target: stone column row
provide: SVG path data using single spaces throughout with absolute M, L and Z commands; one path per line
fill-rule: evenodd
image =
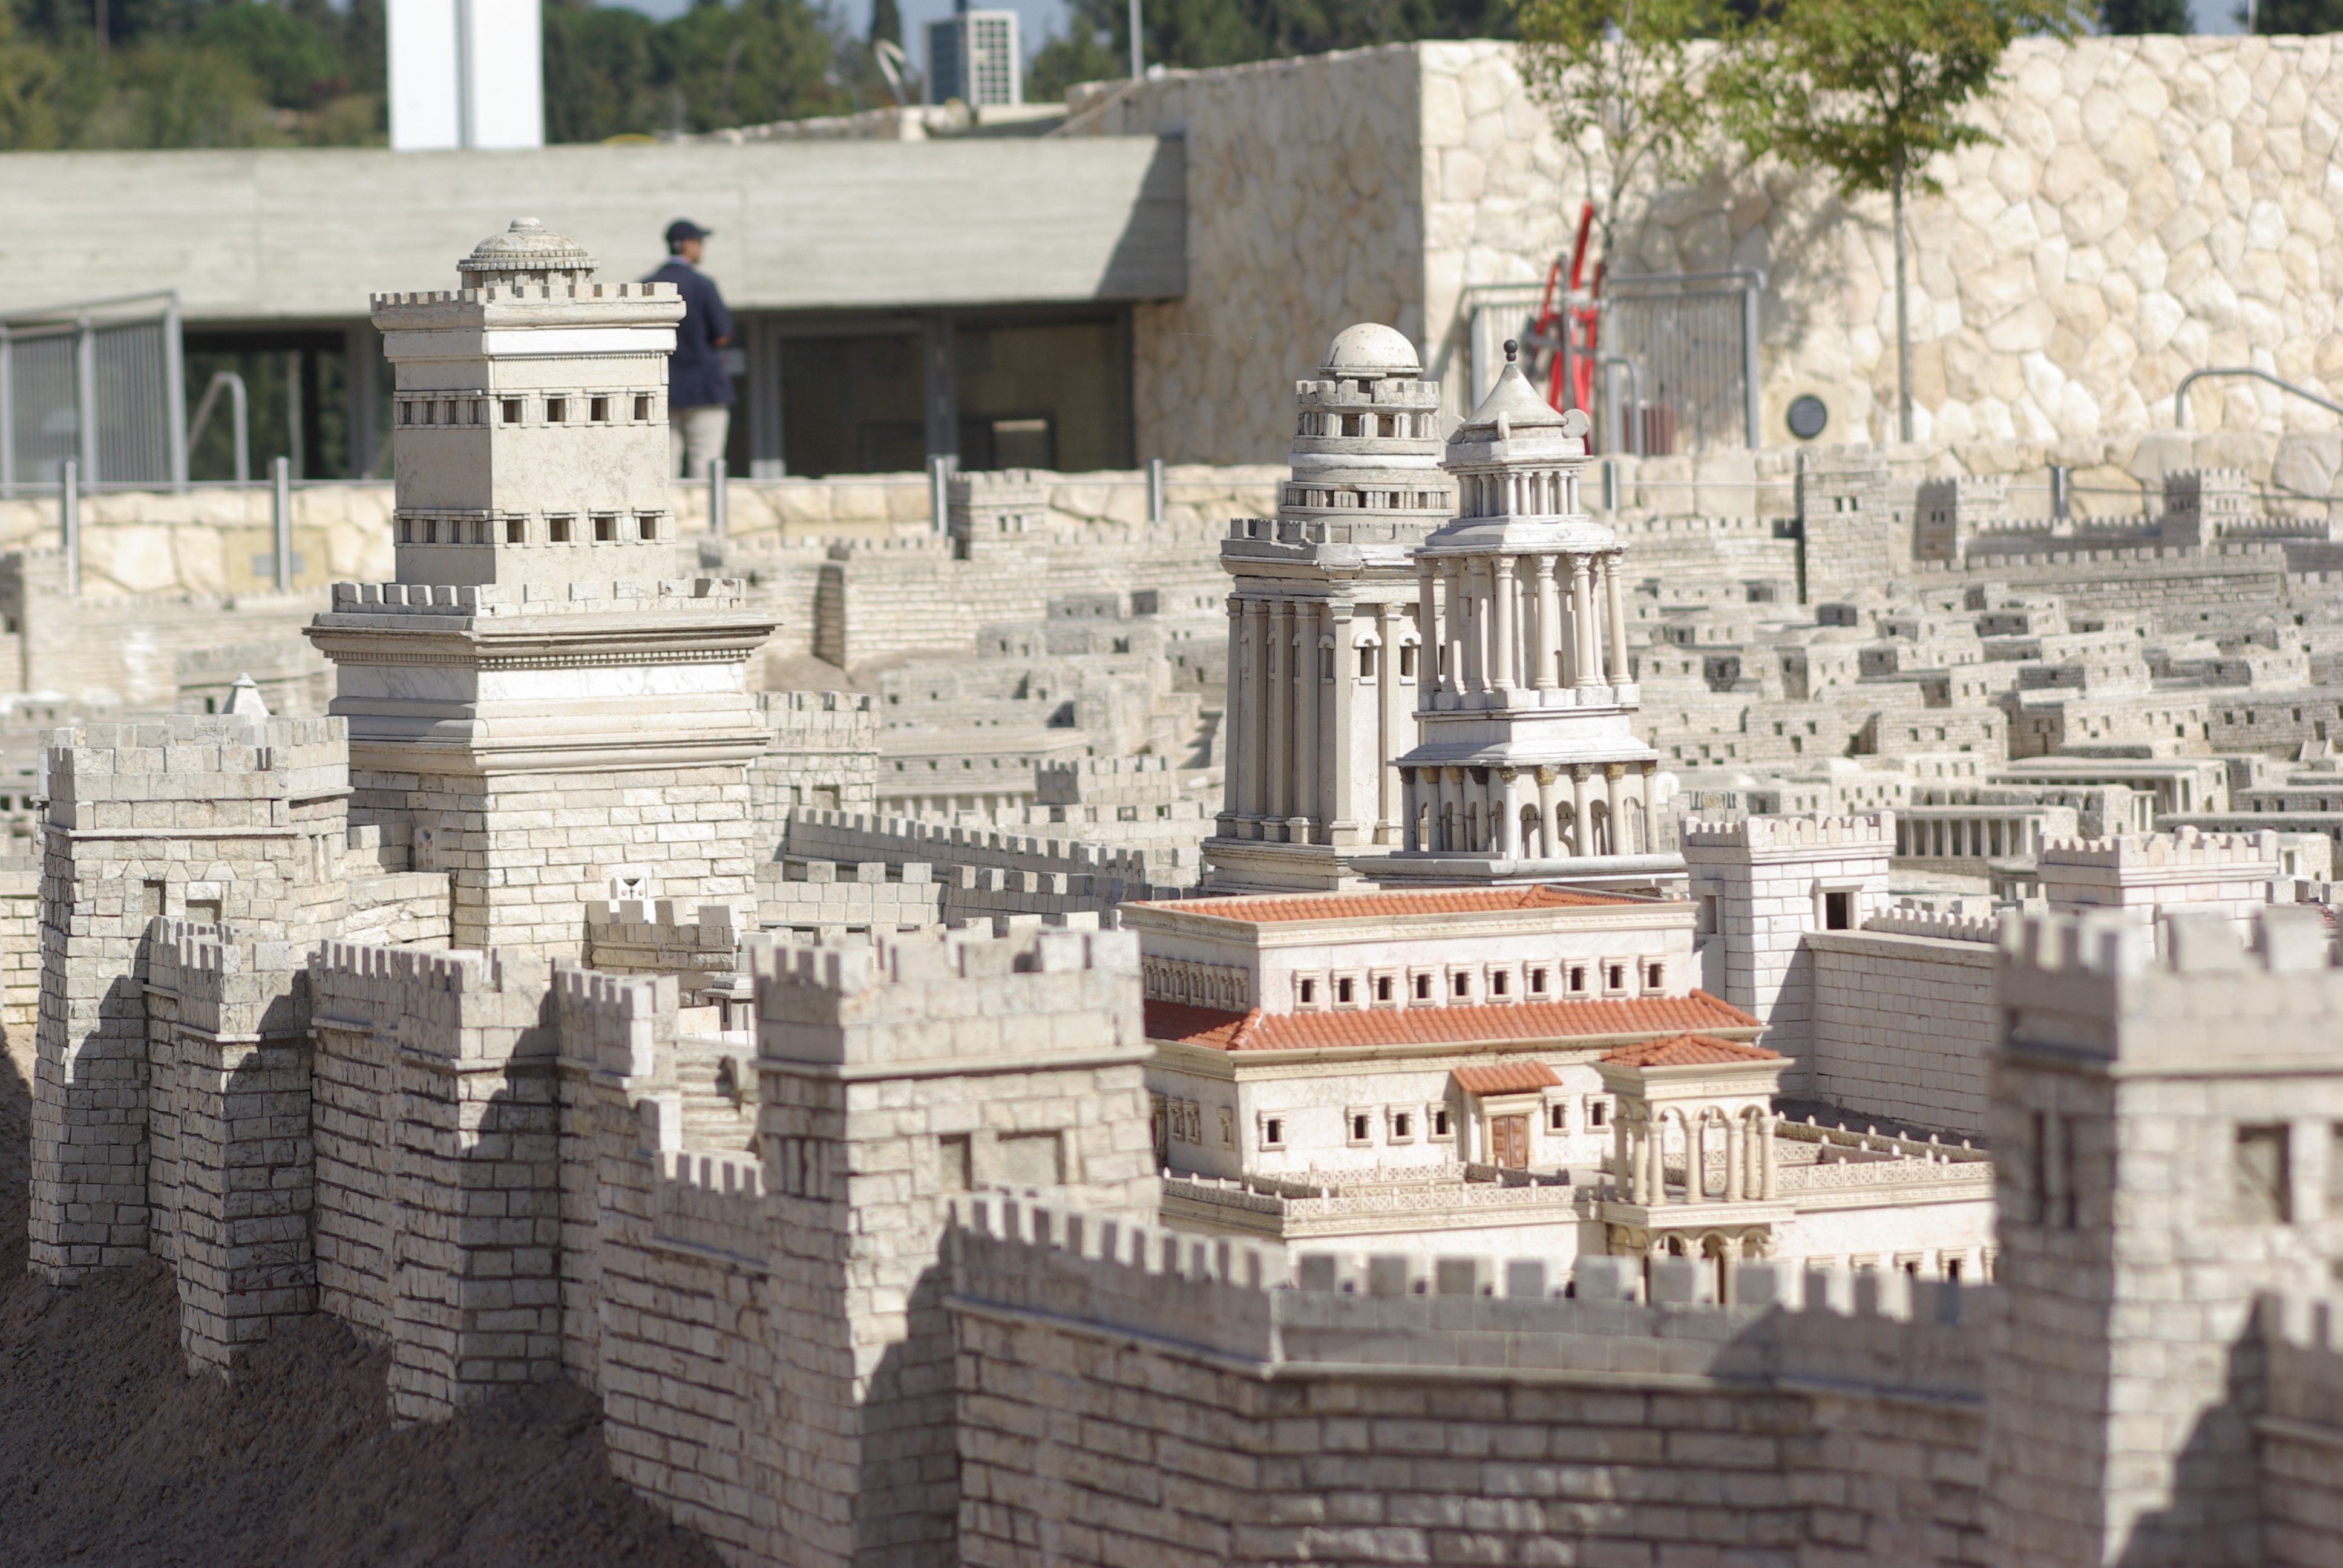
M 1617 1121 L 1614 1169 L 1624 1201 L 1656 1208 L 1673 1202 L 1707 1203 L 1705 1156 L 1712 1122 L 1721 1124 L 1725 1138 L 1724 1202 L 1775 1201 L 1778 1191 L 1775 1155 L 1775 1117 L 1769 1110 L 1727 1111 L 1717 1105 L 1677 1108 L 1686 1133 L 1687 1179 L 1683 1199 L 1671 1200 L 1664 1180 L 1665 1113 L 1641 1108 L 1628 1109 Z
M 1421 624 L 1432 626 L 1437 603 L 1440 656 L 1431 676 L 1437 689 L 1455 695 L 1624 685 L 1631 680 L 1620 551 L 1441 557 L 1419 563 Z
M 1657 764 L 1613 762 L 1517 769 L 1458 767 L 1403 769 L 1403 845 L 1409 851 L 1546 859 L 1650 853 L 1649 779 Z M 1639 782 L 1629 784 L 1632 769 Z

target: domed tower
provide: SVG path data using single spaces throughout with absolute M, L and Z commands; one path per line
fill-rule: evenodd
M 1408 555 L 1451 511 L 1453 487 L 1440 467 L 1440 386 L 1423 379 L 1416 350 L 1400 332 L 1364 323 L 1337 335 L 1316 377 L 1298 381 L 1291 470 L 1276 518 L 1232 520 L 1221 559 L 1235 581 L 1230 599 L 1229 706 L 1223 725 L 1226 784 L 1217 832 L 1203 847 L 1214 888 L 1232 891 L 1324 890 L 1356 884 L 1350 859 L 1398 848 L 1402 818 L 1398 776 L 1387 761 L 1413 744 L 1417 667 L 1416 586 Z
M 1551 408 L 1523 377 L 1508 344 L 1508 363 L 1487 398 L 1449 438 L 1443 466 L 1458 482 L 1460 511 L 1415 551 L 1420 624 L 1428 627 L 1425 678 L 1417 688 L 1420 744 L 1396 759 L 1405 788 L 1403 852 L 1374 869 L 1380 882 L 1573 880 L 1636 887 L 1682 877 L 1681 857 L 1654 853 L 1649 792 L 1657 754 L 1631 731 L 1639 699 L 1628 657 L 1619 539 L 1581 510 L 1579 484 L 1587 461 L 1587 415 Z
M 454 945 L 577 953 L 589 900 L 656 898 L 753 908 L 746 766 L 767 742 L 743 679 L 746 658 L 771 632 L 771 618 L 746 609 L 742 584 L 705 577 L 678 544 L 668 489 L 667 360 L 684 307 L 670 284 L 596 283 L 592 259 L 572 241 L 523 218 L 461 260 L 457 290 L 376 296 L 372 314 L 395 370 L 396 582 L 334 585 L 334 606 L 307 633 L 338 669 L 333 712 L 348 719 L 352 824 L 410 827 L 414 870 L 449 874 Z

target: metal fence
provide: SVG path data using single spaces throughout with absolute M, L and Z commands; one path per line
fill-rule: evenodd
M 1606 280 L 1594 348 L 1598 446 L 1604 450 L 1654 456 L 1761 445 L 1757 367 L 1758 300 L 1765 283 L 1762 272 L 1738 270 L 1725 273 L 1649 276 Z M 1468 291 L 1473 401 L 1487 393 L 1503 364 L 1502 344 L 1507 337 L 1565 357 L 1558 383 L 1572 386 L 1567 357 L 1587 354 L 1584 345 L 1549 341 L 1535 331 L 1544 289 L 1535 284 L 1483 286 Z
M 184 486 L 187 478 L 185 401 L 178 304 L 176 291 L 109 298 L 0 317 L 0 494 L 24 485 L 52 488 L 60 482 L 64 462 L 75 461 L 82 486 Z

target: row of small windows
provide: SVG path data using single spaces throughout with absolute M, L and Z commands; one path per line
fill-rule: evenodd
M 1346 413 L 1304 410 L 1298 417 L 1297 434 L 1302 437 L 1373 437 L 1422 438 L 1437 436 L 1436 415 Z
M 1632 994 L 1664 992 L 1667 965 L 1664 960 L 1616 958 L 1516 968 L 1493 966 L 1382 971 L 1345 975 L 1295 975 L 1294 998 L 1297 1010 L 1418 1004 L 1440 1005 L 1528 1000 L 1584 1000 L 1598 995 L 1615 997 Z
M 1454 1141 L 1459 1119 L 1453 1107 L 1444 1101 L 1428 1104 L 1352 1105 L 1342 1111 L 1343 1141 L 1350 1147 L 1372 1147 Z M 1292 1116 L 1290 1112 L 1263 1112 L 1258 1118 L 1259 1145 L 1264 1152 L 1287 1149 Z M 1608 1096 L 1584 1095 L 1578 1125 L 1586 1132 L 1601 1133 L 1611 1126 L 1611 1101 Z M 1572 1131 L 1572 1101 L 1560 1098 L 1546 1101 L 1541 1122 L 1547 1132 L 1563 1136 Z
M 398 424 L 407 427 L 478 427 L 493 422 L 516 426 L 526 423 L 529 398 L 462 397 L 434 398 L 403 398 L 398 401 Z M 649 394 L 619 394 L 585 397 L 552 396 L 541 399 L 542 421 L 548 424 L 573 423 L 610 424 L 626 417 L 629 407 L 633 423 L 650 422 L 656 400 Z
M 1445 491 L 1414 491 L 1333 489 L 1291 486 L 1285 488 L 1285 505 L 1324 509 L 1357 508 L 1373 509 L 1445 510 L 1449 499 Z
M 444 518 L 401 517 L 397 524 L 398 544 L 490 545 L 605 543 L 655 541 L 669 537 L 662 513 L 596 513 L 588 515 L 551 514 L 543 518 L 540 531 L 532 518 L 518 517 L 498 518 Z

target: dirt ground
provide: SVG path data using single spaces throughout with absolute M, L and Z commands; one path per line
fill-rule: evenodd
M 171 1279 L 156 1262 L 73 1291 L 55 1291 L 26 1277 L 27 1092 L 22 1075 L 0 1057 L 0 1568 L 39 1564 L 324 1568 L 541 1564 L 715 1568 L 719 1559 L 608 1474 L 594 1399 L 570 1385 L 550 1385 L 440 1425 L 393 1431 L 386 1411 L 385 1353 L 362 1347 L 342 1326 L 321 1316 L 261 1352 L 248 1379 L 234 1386 L 183 1372 Z

